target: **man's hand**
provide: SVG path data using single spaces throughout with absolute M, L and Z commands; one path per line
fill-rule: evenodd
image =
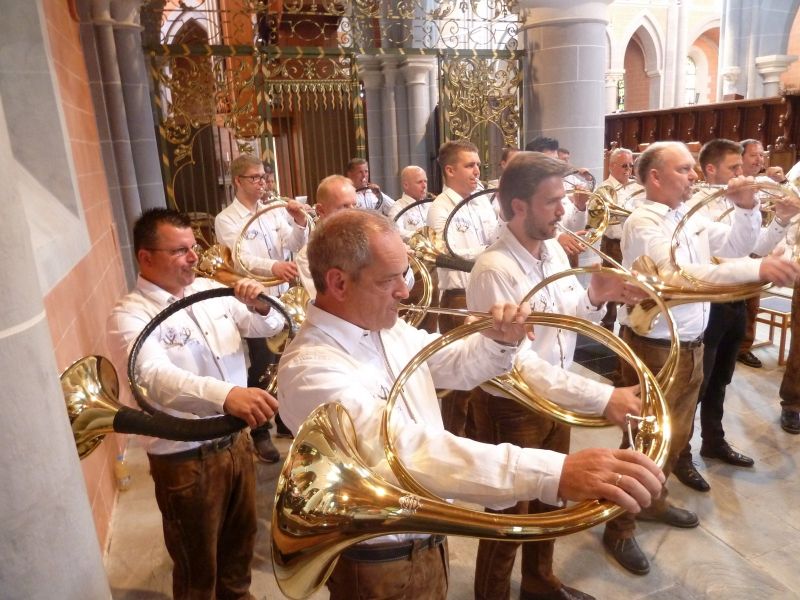
M 231 389 L 227 396 L 223 405 L 224 411 L 245 421 L 252 428 L 262 425 L 274 415 L 279 406 L 278 401 L 270 394 L 259 388 L 245 388 L 237 386 Z
M 781 166 L 771 166 L 766 169 L 765 175 L 770 178 L 777 183 L 784 183 L 787 179 Z
M 610 449 L 597 448 L 584 450 L 570 454 L 565 459 L 559 484 L 559 497 L 565 500 L 578 501 L 590 499 L 605 499 L 618 505 L 632 513 L 638 513 L 641 509 L 650 505 L 652 499 L 660 495 L 665 478 L 662 472 L 655 463 L 643 454 L 632 450 Z
M 576 239 L 571 235 L 567 233 L 563 233 L 558 236 L 557 241 L 563 248 L 568 255 L 576 255 L 581 253 L 586 247 L 584 243 Z M 574 233 L 579 236 L 585 234 L 586 230 L 582 230 Z
M 590 302 L 597 307 L 606 302 L 615 302 L 630 305 L 636 304 L 648 296 L 640 287 L 628 282 L 619 276 L 608 273 L 593 273 L 587 290 Z
M 800 277 L 800 265 L 794 261 L 790 261 L 780 257 L 780 255 L 774 253 L 760 260 L 759 276 L 762 281 L 771 282 L 779 286 L 792 286 L 796 280 Z
M 268 314 L 270 305 L 258 299 L 259 295 L 266 294 L 266 289 L 263 285 L 256 281 L 248 278 L 242 278 L 233 285 L 235 297 L 250 308 L 258 311 L 262 314 Z
M 787 225 L 791 219 L 800 213 L 800 201 L 795 197 L 794 197 L 788 196 L 781 196 L 776 198 L 774 204 L 775 216 L 779 221 L 780 224 Z
M 576 185 L 573 190 L 569 195 L 569 198 L 579 211 L 585 212 L 588 200 L 592 192 L 588 188 L 581 185 Z
M 641 398 L 638 396 L 639 392 L 639 385 L 627 387 L 619 387 L 614 389 L 604 412 L 604 416 L 613 423 L 624 428 L 626 423 L 626 415 L 630 414 L 638 416 L 641 414 Z
M 728 183 L 725 195 L 728 198 L 738 207 L 745 209 L 751 209 L 757 206 L 756 191 L 754 188 L 742 189 L 746 186 L 752 186 L 756 181 L 751 177 L 739 176 L 731 179 Z
M 530 313 L 530 307 L 528 303 L 521 305 L 510 303 L 499 303 L 492 306 L 489 312 L 495 321 L 493 327 L 482 331 L 484 335 L 496 341 L 507 344 L 518 344 L 526 337 L 533 339 L 533 333 L 524 323 Z M 468 318 L 467 323 L 475 319 Z
M 295 263 L 290 261 L 276 261 L 273 265 L 271 270 L 273 275 L 280 278 L 284 281 L 288 282 L 297 277 L 299 272 Z
M 295 200 L 289 200 L 287 203 L 286 210 L 298 226 L 306 227 L 308 223 L 306 216 L 306 212 L 303 204 Z

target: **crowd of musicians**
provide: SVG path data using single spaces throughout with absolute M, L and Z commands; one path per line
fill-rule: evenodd
M 242 154 L 230 164 L 235 199 L 215 217 L 215 240 L 235 251 L 235 267 L 243 276 L 234 284 L 234 295 L 199 302 L 165 320 L 142 346 L 136 366 L 137 381 L 162 411 L 189 419 L 231 414 L 246 422 L 250 430 L 201 443 L 154 439 L 147 450 L 167 548 L 173 562 L 174 598 L 250 599 L 251 569 L 257 528 L 254 456 L 271 463 L 281 459 L 269 433 L 274 418 L 278 435 L 295 435 L 311 412 L 324 403 L 340 401 L 353 421 L 359 454 L 374 473 L 394 483 L 381 436 L 382 409 L 398 373 L 422 347 L 466 321 L 455 314 L 430 316 L 417 328 L 397 316 L 400 308 L 421 286 L 409 265 L 409 240 L 422 231 L 440 241 L 445 234 L 452 253 L 474 264 L 470 270 L 433 268 L 434 305 L 490 314 L 492 327 L 460 339 L 432 356 L 407 382 L 395 407 L 396 451 L 411 474 L 436 495 L 512 514 L 542 513 L 582 499 L 605 499 L 626 511 L 605 525 L 603 547 L 627 572 L 645 576 L 652 566 L 636 540 L 636 522 L 644 520 L 687 529 L 699 525 L 697 514 L 669 502 L 668 475 L 702 493 L 711 487 L 693 463 L 690 442 L 699 405 L 701 436 L 700 455 L 746 468 L 755 461 L 732 447 L 723 429 L 725 392 L 738 363 L 761 367 L 752 349 L 758 299 L 721 303 L 701 301 L 673 307 L 679 347 L 678 368 L 665 398 L 671 423 L 670 453 L 662 468 L 629 446 L 625 434 L 619 449 L 593 448 L 570 453 L 570 427 L 528 409 L 481 384 L 515 367 L 533 390 L 571 411 L 603 417 L 624 430 L 627 415 L 639 416 L 643 407 L 635 371 L 623 360 L 610 380 L 584 376 L 572 367 L 578 334 L 563 327 L 529 327 L 524 323 L 532 311 L 589 319 L 619 335 L 655 374 L 668 361 L 671 339 L 665 318 L 657 321 L 648 333 L 634 330 L 629 313 L 646 292 L 625 279 L 603 272 L 558 278 L 522 303 L 536 284 L 573 266 L 612 259 L 630 270 L 638 257 L 652 258 L 663 281 L 676 282 L 683 273 L 713 284 L 769 283 L 791 287 L 800 273 L 795 257 L 797 201 L 769 194 L 750 184 L 768 180 L 791 188 L 796 172 L 764 167 L 764 149 L 758 141 L 712 140 L 695 157 L 682 142 L 655 142 L 638 154 L 619 148 L 610 153 L 604 187 L 614 199 L 616 217 L 605 227 L 597 254 L 583 242 L 593 181 L 587 170 L 573 167 L 555 139 L 537 137 L 522 150 L 504 150 L 499 180 L 482 184 L 479 151 L 470 141 L 444 142 L 437 155 L 444 188 L 433 198 L 425 169 L 411 164 L 398 173 L 403 194 L 395 201 L 370 180 L 368 161 L 356 158 L 318 183 L 313 208 L 291 199 L 278 205 L 274 173 L 256 157 Z M 146 325 L 172 302 L 222 284 L 196 276 L 199 248 L 188 216 L 168 208 L 146 211 L 133 228 L 139 275 L 135 288 L 117 303 L 108 321 L 108 345 L 118 371 L 125 372 L 131 344 Z M 398 533 L 361 542 L 343 552 L 327 582 L 332 599 L 446 598 L 448 585 L 447 539 L 437 535 Z M 515 556 L 521 553 L 523 599 L 588 599 L 593 597 L 562 582 L 553 569 L 554 540 L 528 543 L 481 540 L 475 561 L 474 598 L 508 599 Z M 299 285 L 309 297 L 302 326 L 285 348 L 275 349 L 264 341 L 280 335 L 287 323 L 259 294 L 278 296 Z M 780 426 L 789 434 L 800 434 L 800 368 L 783 381 Z M 265 390 L 277 366 L 277 395 Z M 485 186 L 497 190 L 461 202 Z M 670 257 L 674 234 L 681 223 L 674 260 Z

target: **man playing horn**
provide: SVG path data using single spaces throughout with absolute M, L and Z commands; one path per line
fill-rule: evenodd
M 545 277 L 569 269 L 567 254 L 555 239 L 556 225 L 563 216 L 564 176 L 570 169 L 565 163 L 537 152 L 519 152 L 508 164 L 500 180 L 498 196 L 507 224 L 494 244 L 479 256 L 471 273 L 467 291 L 467 301 L 469 310 L 484 311 L 502 298 L 521 299 Z M 640 415 L 642 405 L 635 388 L 615 388 L 570 372 L 577 337 L 574 332 L 558 328 L 538 327 L 535 341 L 523 341 L 514 363 L 525 381 L 534 389 L 544 391 L 550 400 L 583 413 L 605 416 L 611 421 L 623 427 L 626 414 Z M 478 387 L 469 400 L 476 426 L 476 439 L 495 444 L 509 442 L 520 446 L 569 453 L 570 427 L 553 419 L 534 414 L 513 400 L 492 394 Z M 531 310 L 569 315 L 600 321 L 603 303 L 610 300 L 635 300 L 643 295 L 637 288 L 627 286 L 618 278 L 595 274 L 587 291 L 574 276 L 555 281 L 531 299 Z M 553 573 L 554 540 L 522 543 L 522 598 L 592 599 L 589 595 L 563 585 Z M 476 561 L 475 600 L 502 599 L 509 598 L 511 573 L 519 543 L 481 540 Z M 512 514 L 531 514 L 556 509 L 538 500 L 525 500 L 502 512 Z
M 658 268 L 659 276 L 668 283 L 684 283 L 670 259 L 671 238 L 686 209 L 684 202 L 690 198 L 697 176 L 694 170 L 694 159 L 686 146 L 678 142 L 661 142 L 649 145 L 637 162 L 638 178 L 645 188 L 646 198 L 625 222 L 621 246 L 624 266 L 630 268 L 634 260 L 641 256 L 650 257 Z M 768 281 L 783 285 L 793 282 L 800 272 L 800 265 L 772 256 L 757 260 L 743 257 L 713 265 L 712 256 L 742 256 L 747 254 L 756 242 L 760 228 L 760 217 L 753 193 L 736 193 L 736 188 L 748 182 L 744 177 L 730 181 L 728 189 L 736 204 L 732 226 L 692 219 L 684 230 L 677 251 L 677 260 L 686 272 L 699 279 L 715 283 L 728 284 Z M 666 396 L 672 427 L 670 454 L 664 466 L 664 473 L 667 477 L 673 470 L 679 454 L 689 439 L 702 377 L 703 333 L 708 322 L 709 302 L 699 302 L 673 307 L 672 312 L 679 334 L 680 358 L 673 383 Z M 668 503 L 666 486 L 650 507 L 637 515 L 625 514 L 607 523 L 603 539 L 606 548 L 623 567 L 635 574 L 646 574 L 650 567 L 648 558 L 639 547 L 634 536 L 637 518 L 683 528 L 696 527 L 699 523 L 698 515 Z M 624 325 L 623 338 L 653 372 L 658 372 L 669 357 L 670 334 L 662 319 L 646 336 L 636 335 L 629 326 L 627 307 L 620 307 L 620 322 Z M 630 369 L 623 365 L 623 382 L 630 379 Z
M 288 201 L 286 209 L 277 208 L 264 213 L 249 225 L 247 231 L 243 231 L 245 226 L 263 206 L 259 202 L 268 190 L 267 179 L 274 176 L 267 172 L 261 160 L 249 154 L 241 154 L 233 160 L 230 166 L 231 175 L 236 195 L 232 203 L 220 212 L 215 219 L 215 234 L 218 242 L 234 252 L 235 269 L 244 275 L 247 271 L 259 276 L 271 276 L 281 279 L 285 282 L 267 289 L 269 295 L 278 296 L 288 289 L 290 281 L 297 277 L 298 272 L 297 265 L 291 259 L 291 253 L 297 253 L 307 241 L 308 229 L 307 217 L 302 205 L 294 200 Z M 276 356 L 269 350 L 262 339 L 252 339 L 246 338 L 250 358 L 249 385 L 257 386 L 269 366 L 277 362 Z M 268 422 L 252 432 L 255 448 L 260 459 L 268 463 L 278 462 L 280 454 L 272 441 L 270 431 L 272 424 Z M 235 248 L 241 237 L 241 251 L 237 253 Z M 281 418 L 277 417 L 279 434 L 282 428 Z
M 162 515 L 165 542 L 173 563 L 173 598 L 249 598 L 254 543 L 257 530 L 253 455 L 249 434 L 236 434 L 204 443 L 153 439 L 147 450 L 158 505 Z M 284 319 L 256 297 L 266 289 L 251 279 L 241 279 L 234 288 L 238 300 L 226 297 L 207 300 L 169 317 L 142 345 L 136 369 L 136 382 L 145 388 L 149 398 L 166 412 L 183 418 L 204 418 L 227 413 L 243 419 L 252 429 L 268 421 L 278 407 L 277 401 L 263 389 L 248 387 L 246 359 L 242 349 L 242 337 L 271 336 L 283 330 Z M 173 302 L 199 291 L 222 286 L 208 279 L 196 278 L 193 268 L 198 259 L 190 219 L 170 209 L 154 209 L 144 213 L 134 226 L 133 239 L 140 273 L 135 289 L 116 304 L 108 320 L 107 343 L 118 372 L 127 372 L 128 351 L 139 334 L 155 316 Z
M 377 184 L 370 182 L 370 173 L 368 161 L 363 158 L 353 158 L 348 163 L 345 170 L 345 176 L 351 180 L 356 191 L 357 207 L 363 209 L 376 210 L 387 216 L 395 202 L 394 200 L 382 192 Z
M 444 188 L 431 205 L 427 217 L 427 224 L 439 238 L 443 238 L 445 225 L 453 209 L 463 200 L 475 192 L 480 184 L 480 169 L 481 163 L 477 147 L 467 139 L 445 142 L 439 149 L 438 158 L 444 181 Z M 487 195 L 481 195 L 460 210 L 454 217 L 447 232 L 448 241 L 456 254 L 467 259 L 474 258 L 496 239 L 499 226 L 499 220 Z M 437 268 L 438 284 L 441 292 L 440 306 L 447 308 L 466 308 L 465 290 L 470 273 L 451 269 Z M 441 399 L 445 428 L 458 435 L 465 435 L 468 428 L 468 392 L 452 391 Z M 463 318 L 440 314 L 437 327 L 441 333 L 446 333 L 463 322 Z
M 609 156 L 609 177 L 601 184 L 615 190 L 618 207 L 633 211 L 635 199 L 631 197 L 641 190 L 641 186 L 632 178 L 634 161 L 632 151 L 625 148 L 615 148 Z M 618 218 L 618 222 L 608 225 L 602 237 L 600 250 L 618 262 L 622 260 L 620 244 L 623 220 Z M 612 331 L 616 328 L 617 304 L 609 301 L 606 305 L 606 312 L 601 321 L 604 327 Z M 605 262 L 603 266 L 611 266 Z
M 736 466 L 751 467 L 754 463 L 753 459 L 732 449 L 726 440 L 722 422 L 726 387 L 732 380 L 740 344 L 745 334 L 746 310 L 745 300 L 711 304 L 706 328 L 703 337 L 703 379 L 697 401 L 700 407 L 702 442 L 700 456 L 715 458 Z M 714 139 L 703 145 L 698 156 L 698 161 L 707 182 L 714 185 L 723 185 L 742 175 L 742 145 L 727 139 Z M 784 239 L 789 222 L 797 210 L 786 203 L 776 203 L 777 216 L 767 228 L 761 230 L 755 249 L 749 249 L 758 256 L 766 254 Z M 684 484 L 698 491 L 707 491 L 711 488 L 692 462 L 691 446 L 688 441 L 675 466 L 675 475 Z M 735 202 L 726 195 L 705 204 L 698 212 L 699 216 L 731 226 L 733 221 Z M 686 205 L 691 208 L 719 190 L 713 189 L 699 190 Z
M 388 218 L 395 220 L 396 215 L 402 210 L 409 206 L 426 198 L 428 181 L 425 171 L 420 167 L 412 165 L 406 167 L 401 171 L 400 178 L 403 195 L 397 200 L 388 213 Z M 402 238 L 406 241 L 419 229 L 425 225 L 430 203 L 418 204 L 403 213 L 397 222 Z
M 307 319 L 281 359 L 278 374 L 279 397 L 287 398 L 284 420 L 295 432 L 314 409 L 325 402 L 340 401 L 353 420 L 357 449 L 369 468 L 392 482 L 396 481 L 387 463 L 380 432 L 383 407 L 396 376 L 413 355 L 438 336 L 414 328 L 397 318 L 398 303 L 409 296 L 403 273 L 409 268 L 406 248 L 391 222 L 373 213 L 343 210 L 320 223 L 309 241 L 308 256 L 317 291 L 317 301 L 309 307 Z M 652 461 L 639 452 L 595 448 L 568 455 L 504 444 L 496 446 L 458 437 L 444 430 L 434 387 L 468 389 L 509 369 L 526 331 L 522 324 L 530 307 L 496 303 L 491 309 L 495 325 L 481 334 L 462 339 L 432 356 L 407 382 L 394 421 L 398 426 L 397 451 L 406 468 L 436 495 L 502 508 L 522 499 L 538 498 L 546 503 L 603 497 L 636 513 L 660 492 L 662 476 Z M 440 537 L 421 534 L 395 534 L 364 542 L 343 553 L 328 582 L 332 600 L 351 600 L 358 581 L 358 595 L 365 598 L 444 599 L 447 591 L 447 554 Z

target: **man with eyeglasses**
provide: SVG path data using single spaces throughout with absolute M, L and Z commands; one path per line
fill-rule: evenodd
M 281 279 L 284 283 L 268 288 L 268 294 L 278 296 L 287 290 L 290 282 L 298 276 L 297 264 L 291 259 L 291 253 L 297 253 L 306 243 L 308 235 L 308 226 L 306 214 L 301 204 L 293 200 L 288 202 L 286 209 L 276 208 L 263 214 L 249 225 L 247 231 L 243 232 L 245 226 L 263 206 L 259 202 L 268 191 L 267 178 L 272 177 L 272 173 L 267 173 L 263 163 L 255 156 L 243 154 L 233 160 L 230 167 L 236 195 L 232 203 L 218 214 L 215 220 L 215 230 L 217 241 L 234 251 L 237 241 L 241 238 L 240 252 L 234 257 L 236 270 L 243 274 L 249 272 L 259 276 L 271 276 Z M 269 365 L 277 362 L 275 355 L 269 351 L 262 339 L 247 340 L 251 363 L 249 374 L 250 385 L 257 386 Z M 268 424 L 252 432 L 258 456 L 265 462 L 272 463 L 279 461 L 280 455 L 272 441 L 269 430 L 272 424 Z M 278 430 L 281 434 L 281 423 L 278 419 Z
M 148 456 L 167 549 L 173 561 L 173 597 L 177 599 L 196 598 L 248 598 L 256 530 L 255 475 L 250 435 L 235 434 L 205 442 L 183 442 L 155 439 L 149 445 Z M 251 279 L 241 279 L 234 287 L 236 298 L 224 297 L 199 302 L 165 320 L 143 344 L 135 370 L 137 382 L 145 388 L 150 399 L 166 413 L 185 418 L 206 418 L 230 413 L 254 428 L 266 422 L 276 411 L 278 402 L 264 390 L 247 386 L 247 368 L 241 337 L 269 337 L 281 331 L 285 320 L 257 298 L 266 288 Z M 194 236 L 187 216 L 169 209 L 155 209 L 145 212 L 133 227 L 134 246 L 140 271 L 135 289 L 116 303 L 108 320 L 107 343 L 118 372 L 125 373 L 130 347 L 144 327 L 171 303 L 199 291 L 222 287 L 211 279 L 195 278 L 194 266 L 197 262 Z
M 617 206 L 632 211 L 636 206 L 636 199 L 641 197 L 642 186 L 636 182 L 633 176 L 633 154 L 631 150 L 624 148 L 615 148 L 609 156 L 609 176 L 601 185 L 610 187 L 616 191 Z M 618 262 L 622 261 L 620 242 L 624 218 L 620 218 L 613 224 L 608 226 L 601 240 L 601 251 Z M 617 304 L 609 301 L 606 305 L 606 312 L 601 322 L 606 329 L 614 331 L 617 313 Z M 605 261 L 603 266 L 613 266 Z

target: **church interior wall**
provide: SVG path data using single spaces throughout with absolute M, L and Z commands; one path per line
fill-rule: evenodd
M 89 89 L 89 81 L 79 36 L 79 25 L 69 15 L 67 3 L 60 0 L 42 0 L 46 31 L 51 49 L 52 64 L 66 122 L 66 135 L 73 162 L 78 194 L 86 225 L 88 251 L 44 296 L 47 319 L 58 368 L 61 372 L 74 361 L 88 354 L 107 354 L 105 347 L 105 320 L 116 300 L 127 291 L 114 224 L 95 117 Z M 123 446 L 123 441 L 112 434 L 97 451 L 81 462 L 100 546 L 105 547 L 111 515 L 116 498 L 113 476 L 114 459 Z

